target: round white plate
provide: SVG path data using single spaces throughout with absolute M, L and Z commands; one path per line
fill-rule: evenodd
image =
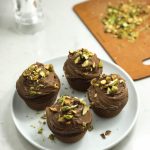
M 136 121 L 139 107 L 138 99 L 134 84 L 132 80 L 126 72 L 122 69 L 116 65 L 109 62 L 103 60 L 104 66 L 104 70 L 103 72 L 107 74 L 114 73 L 120 74 L 126 81 L 128 87 L 129 95 L 129 99 L 127 104 L 119 115 L 113 118 L 109 119 L 104 119 L 97 116 L 93 113 L 93 125 L 94 129 L 92 131 L 88 131 L 82 139 L 78 142 L 71 144 L 67 144 L 63 143 L 56 139 L 55 141 L 51 141 L 48 137 L 51 133 L 46 123 L 44 126 L 43 122 L 44 120 L 40 117 L 45 113 L 44 111 L 38 112 L 30 109 L 21 99 L 15 91 L 12 103 L 12 116 L 15 124 L 18 130 L 22 135 L 28 141 L 35 146 L 40 149 L 47 150 L 47 149 L 52 150 L 82 150 L 84 149 L 89 150 L 93 149 L 95 150 L 106 149 L 110 148 L 115 145 L 119 142 L 130 132 Z M 48 61 L 45 63 L 50 63 L 54 65 L 54 68 L 61 81 L 61 86 L 60 95 L 70 95 L 79 97 L 84 99 L 88 102 L 86 95 L 86 93 L 78 92 L 70 88 L 64 76 L 63 65 L 67 57 L 60 57 Z M 107 130 L 111 130 L 113 132 L 105 139 L 101 139 L 103 138 L 99 135 Z M 44 132 L 42 134 L 38 134 L 38 129 L 42 127 Z

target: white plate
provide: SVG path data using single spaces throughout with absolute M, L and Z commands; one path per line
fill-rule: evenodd
M 136 121 L 139 107 L 138 99 L 134 84 L 132 80 L 126 72 L 122 69 L 116 65 L 109 62 L 103 60 L 104 66 L 104 73 L 117 73 L 121 75 L 126 81 L 128 87 L 129 95 L 129 99 L 127 104 L 121 113 L 117 116 L 113 118 L 109 119 L 103 119 L 93 114 L 93 123 L 94 129 L 90 132 L 88 131 L 84 137 L 78 142 L 73 144 L 67 144 L 63 143 L 58 140 L 52 141 L 48 139 L 49 134 L 51 133 L 47 125 L 44 125 L 40 122 L 44 120 L 40 117 L 44 114 L 44 110 L 38 113 L 30 109 L 26 105 L 21 99 L 15 91 L 12 103 L 12 116 L 15 124 L 18 130 L 22 135 L 25 139 L 38 148 L 44 150 L 48 149 L 53 150 L 81 150 L 85 149 L 88 150 L 95 149 L 93 150 L 107 149 L 112 147 L 118 143 L 130 132 Z M 86 94 L 81 92 L 73 91 L 69 86 L 66 80 L 63 76 L 63 65 L 67 57 L 60 57 L 48 61 L 47 63 L 53 63 L 56 72 L 60 79 L 62 84 L 60 92 L 60 95 L 71 95 L 83 98 L 88 102 L 86 98 Z M 113 132 L 105 139 L 100 138 L 102 137 L 99 135 L 107 130 L 111 130 Z M 42 134 L 37 133 L 40 126 L 44 129 Z

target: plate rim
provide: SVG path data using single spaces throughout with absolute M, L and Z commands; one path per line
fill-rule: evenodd
M 108 61 L 104 59 L 99 58 L 104 62 L 105 62 L 110 65 L 113 66 L 114 66 L 124 74 L 125 74 L 125 75 L 131 83 L 133 89 L 134 89 L 136 96 L 136 104 L 137 102 L 136 112 L 133 120 L 132 121 L 132 122 L 127 130 L 120 136 L 118 140 L 117 139 L 106 147 L 105 149 L 109 149 L 113 147 L 119 143 L 130 133 L 133 128 L 135 124 L 139 114 L 139 110 L 140 106 L 139 97 L 134 83 L 132 79 L 128 73 L 122 68 L 118 65 L 113 62 Z M 23 134 L 23 133 L 19 127 L 18 123 L 17 123 L 14 111 L 13 105 L 14 101 L 14 97 L 17 92 L 16 89 L 15 89 L 11 103 L 11 115 L 16 128 L 23 137 L 25 139 L 32 145 L 39 149 L 46 150 L 51 150 L 53 149 L 48 149 L 42 146 L 38 143 L 32 140 L 29 140 L 27 136 Z M 46 63 L 50 61 L 54 61 L 56 59 L 63 59 L 68 57 L 65 55 L 62 56 L 55 57 L 53 58 L 45 61 L 42 63 Z

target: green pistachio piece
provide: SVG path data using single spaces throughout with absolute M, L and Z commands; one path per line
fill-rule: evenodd
M 67 120 L 71 120 L 73 117 L 73 115 L 63 115 L 63 118 Z
M 57 112 L 58 111 L 56 107 L 49 107 L 50 110 L 54 112 Z
M 72 54 L 74 53 L 74 50 L 70 50 L 69 53 Z
M 94 85 L 96 83 L 97 79 L 95 78 L 91 80 L 91 85 Z
M 111 90 L 108 86 L 107 90 L 107 94 L 110 94 L 111 92 Z
M 30 90 L 34 90 L 34 87 L 30 87 Z
M 78 62 L 82 59 L 79 57 L 77 57 L 74 61 L 75 64 L 80 63 Z
M 89 106 L 85 105 L 82 112 L 82 115 L 85 115 L 89 110 Z
M 101 61 L 99 61 L 98 67 L 101 68 L 103 67 L 103 62 Z
M 111 81 L 111 77 L 109 76 L 107 76 L 106 79 L 107 82 L 110 82 Z
M 37 73 L 41 71 L 41 68 L 37 68 L 36 71 Z
M 39 128 L 38 130 L 38 134 L 42 134 L 43 132 L 43 128 Z
M 97 83 L 95 83 L 94 86 L 99 87 L 99 84 Z
M 45 77 L 46 75 L 44 71 L 40 71 L 40 73 L 39 73 L 41 77 Z
M 99 82 L 103 85 L 105 85 L 106 84 L 106 80 L 102 80 Z
M 113 86 L 118 84 L 118 79 L 116 79 L 112 81 L 107 85 L 109 86 Z
M 59 117 L 57 121 L 60 122 L 64 122 L 64 120 L 65 122 L 64 117 Z
M 79 99 L 81 104 L 86 105 L 86 103 L 83 99 Z
M 121 83 L 125 83 L 125 80 L 122 79 L 118 81 Z
M 49 70 L 50 68 L 50 64 L 45 64 L 44 67 L 45 69 Z
M 112 93 L 116 93 L 118 91 L 118 87 L 116 86 L 112 86 L 111 91 Z
M 55 140 L 55 138 L 54 134 L 50 134 L 48 138 L 53 141 Z
M 117 77 L 117 75 L 116 74 L 112 74 L 111 77 L 114 81 Z
M 77 105 L 72 105 L 74 106 L 64 106 L 60 109 L 63 111 L 67 111 L 71 109 L 73 109 L 77 107 Z
M 90 57 L 86 54 L 81 55 L 87 60 L 87 59 Z
M 65 96 L 61 96 L 57 101 L 60 103 L 62 104 L 60 105 L 64 105 L 64 102 L 66 97 Z
M 89 61 L 87 60 L 85 60 L 82 65 L 82 67 L 87 67 L 89 65 Z
M 35 91 L 31 90 L 30 93 L 30 95 L 36 95 L 38 93 Z
M 94 69 L 96 66 L 95 62 L 94 61 L 92 66 L 93 66 Z

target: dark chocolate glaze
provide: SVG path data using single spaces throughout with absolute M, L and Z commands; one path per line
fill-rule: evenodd
M 106 117 L 107 118 L 117 116 L 115 115 L 119 114 L 126 104 L 128 100 L 128 91 L 127 87 L 125 83 L 119 83 L 118 87 L 118 91 L 116 93 L 112 94 L 107 94 L 107 93 L 106 89 L 100 89 L 102 88 L 97 86 L 91 85 L 90 88 L 88 90 L 88 97 L 91 104 L 92 109 L 96 112 L 95 113 L 102 117 Z M 97 95 L 95 98 L 95 94 Z M 122 79 L 121 76 L 120 79 Z
M 16 86 L 17 91 L 21 98 L 25 101 L 27 105 L 33 109 L 40 110 L 42 110 L 46 108 L 46 106 L 48 106 L 52 104 L 55 101 L 60 88 L 60 81 L 58 77 L 54 71 L 50 72 L 49 72 L 48 76 L 45 77 L 38 80 L 38 82 L 36 81 L 32 81 L 28 78 L 22 75 L 21 75 L 17 81 Z M 35 93 L 31 93 L 31 87 L 35 87 L 34 88 Z M 37 63 L 39 67 L 40 66 L 44 64 Z M 53 86 L 57 84 L 57 87 Z

